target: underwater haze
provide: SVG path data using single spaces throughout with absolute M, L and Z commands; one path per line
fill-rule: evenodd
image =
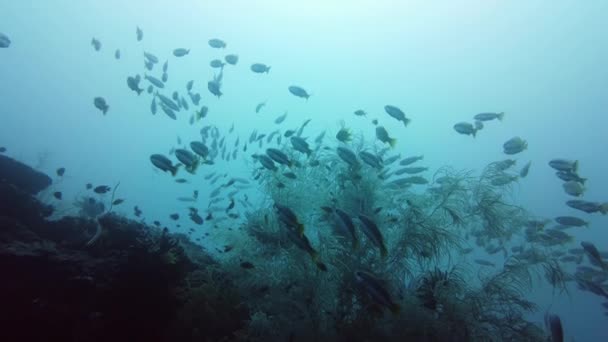
M 36 195 L 37 200 L 53 206 L 52 221 L 76 215 L 98 223 L 99 231 L 88 236 L 86 246 L 103 246 L 103 216 L 116 215 L 187 238 L 217 262 L 217 271 L 226 273 L 248 313 L 226 337 L 230 340 L 335 340 L 411 338 L 415 340 L 468 340 L 608 341 L 608 217 L 608 184 L 606 159 L 608 116 L 608 1 L 234 1 L 50 1 L 2 1 L 0 36 L 10 40 L 0 51 L 0 93 L 4 99 L 0 116 L 0 153 L 49 175 L 54 183 Z M 81 203 L 89 198 L 105 207 L 90 216 Z M 180 341 L 205 337 L 204 327 L 188 327 L 197 330 Z M 265 288 L 264 294 L 248 292 L 251 287 Z M 411 325 L 428 327 L 423 335 Z M 268 69 L 254 71 L 256 62 Z M 424 156 L 408 164 L 411 156 Z

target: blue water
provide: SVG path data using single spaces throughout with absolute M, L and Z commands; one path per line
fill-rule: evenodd
M 198 139 L 200 126 L 211 123 L 225 133 L 232 124 L 243 142 L 254 128 L 267 133 L 277 128 L 273 120 L 287 110 L 289 114 L 282 128 L 299 126 L 305 119 L 313 119 L 305 131 L 312 138 L 325 129 L 332 138 L 343 120 L 350 129 L 373 140 L 375 130 L 369 119 L 377 118 L 398 141 L 395 151 L 403 155 L 424 154 L 425 165 L 435 169 L 444 165 L 479 171 L 490 162 L 504 158 L 502 143 L 515 135 L 526 139 L 530 147 L 517 157 L 519 167 L 532 160 L 531 173 L 515 187 L 514 199 L 535 215 L 548 218 L 578 213 L 563 204 L 568 198 L 547 162 L 554 158 L 579 159 L 581 174 L 588 179 L 585 200 L 608 201 L 605 158 L 608 97 L 608 2 L 604 1 L 435 1 L 182 1 L 173 3 L 156 1 L 4 1 L 0 3 L 0 31 L 11 38 L 11 47 L 0 50 L 0 146 L 7 147 L 7 154 L 51 174 L 60 166 L 67 169 L 65 178 L 55 186 L 69 199 L 84 193 L 84 183 L 113 185 L 120 181 L 119 195 L 129 201 L 116 212 L 133 217 L 132 205 L 138 204 L 148 221 L 158 219 L 170 226 L 169 215 L 186 207 L 174 198 L 188 195 L 197 187 L 204 199 L 212 188 L 202 182 L 180 185 L 151 165 L 148 157 L 154 153 L 168 153 L 178 136 L 185 142 Z M 126 87 L 126 76 L 144 73 L 143 50 L 156 54 L 161 61 L 150 74 L 160 78 L 162 62 L 169 60 L 167 88 L 186 96 L 185 82 L 195 80 L 194 88 L 209 108 L 209 116 L 191 127 L 184 112 L 173 122 L 161 112 L 153 117 L 149 111 L 151 96 L 144 92 L 140 97 Z M 549 287 L 540 286 L 531 296 L 542 308 L 532 319 L 540 323 L 545 310 L 561 315 L 567 337 L 582 341 L 608 340 L 600 298 L 569 285 L 570 295 L 553 295 Z M 597 214 L 585 216 L 591 227 L 571 230 L 577 241 L 593 241 L 600 250 L 608 250 L 607 217 Z M 504 122 L 489 122 L 475 139 L 456 133 L 451 126 L 484 111 L 506 112 Z M 227 52 L 240 55 L 238 66 L 225 66 L 223 96 L 218 100 L 205 87 L 216 71 L 209 68 L 209 60 L 223 57 Z M 230 176 L 250 177 L 252 163 L 248 160 L 201 167 L 200 174 L 229 172 Z M 382 111 L 385 104 L 399 105 L 413 121 L 406 129 Z M 286 88 L 294 83 L 313 93 L 308 101 L 292 96 Z M 93 105 L 93 97 L 103 96 L 111 108 L 105 117 Z M 272 67 L 269 74 L 253 74 L 248 65 L 259 61 Z M 229 44 L 224 51 L 209 48 L 206 40 L 218 37 Z M 190 54 L 179 59 L 171 54 L 176 47 L 191 48 Z M 104 44 L 98 53 L 89 45 L 93 36 Z M 353 116 L 353 112 L 361 108 L 369 112 L 367 119 Z M 136 42 L 135 26 L 143 28 L 144 40 Z M 260 115 L 253 110 L 261 101 L 268 101 Z M 71 202 L 67 199 L 58 208 L 69 213 Z M 114 59 L 114 49 L 121 49 L 121 60 Z

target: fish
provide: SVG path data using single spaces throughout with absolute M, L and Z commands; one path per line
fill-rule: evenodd
M 388 251 L 384 242 L 384 239 L 378 227 L 374 221 L 370 218 L 362 214 L 358 216 L 362 224 L 361 227 L 364 233 L 373 244 L 380 249 L 381 256 L 384 258 L 388 255 Z
M 178 120 L 177 119 L 175 112 L 171 109 L 164 105 L 165 104 L 161 102 L 161 104 L 160 106 L 164 113 L 169 117 L 174 120 Z
M 369 152 L 365 151 L 360 151 L 359 153 L 359 157 L 363 162 L 372 167 L 377 169 L 381 169 L 382 167 L 382 160 L 377 156 Z
M 112 189 L 108 186 L 104 185 L 101 185 L 96 187 L 92 190 L 96 193 L 100 194 L 104 194 L 110 191 Z
M 352 139 L 352 135 L 350 129 L 346 128 L 347 127 L 343 127 L 337 132 L 336 137 L 336 139 L 341 142 L 346 143 L 350 142 Z
M 281 151 L 277 149 L 273 148 L 268 148 L 267 150 L 266 148 L 266 153 L 274 162 L 291 167 L 292 163 L 287 156 Z
M 60 192 L 54 192 L 53 194 L 54 198 L 56 198 L 58 200 L 62 200 L 62 193 Z
M 198 214 L 198 210 L 195 208 L 191 207 L 190 209 L 189 207 L 189 216 L 192 221 L 198 225 L 203 225 L 204 223 L 204 221 L 202 217 Z
M 404 166 L 410 165 L 414 163 L 423 159 L 425 157 L 422 155 L 418 155 L 420 156 L 413 156 L 402 159 L 399 163 L 399 165 Z
M 209 65 L 213 68 L 223 68 L 225 64 L 225 63 L 218 59 L 214 59 L 210 61 Z
M 289 92 L 293 95 L 297 97 L 304 98 L 307 100 L 311 96 L 306 90 L 299 86 L 298 86 L 293 85 L 288 87 Z
M 142 213 L 142 211 L 137 207 L 139 206 L 134 206 L 134 214 L 136 217 L 140 217 Z
M 192 90 L 194 82 L 194 80 L 191 80 L 187 82 L 186 87 L 187 91 L 190 92 Z
M 175 182 L 179 184 L 183 184 L 188 183 L 188 180 L 183 178 L 178 178 L 180 179 L 176 179 Z
M 474 137 L 476 136 L 477 129 L 471 124 L 467 122 L 459 122 L 453 126 L 454 130 L 459 133 L 465 135 L 470 135 Z
M 551 159 L 553 160 L 549 161 L 549 166 L 553 168 L 558 171 L 570 172 L 576 174 L 578 170 L 578 160 L 573 160 L 575 161 L 563 159 Z
M 286 118 L 288 114 L 287 110 L 286 112 L 285 110 L 284 114 L 283 114 L 275 119 L 274 122 L 276 124 L 281 124 Z
M 173 220 L 175 221 L 179 220 L 179 214 L 175 213 L 172 214 L 171 213 L 169 217 Z
M 128 88 L 137 93 L 138 97 L 143 91 L 144 90 L 140 88 L 139 85 L 141 78 L 141 76 L 139 75 L 134 76 L 136 77 L 131 76 L 127 77 L 127 82 Z
M 258 113 L 259 113 L 262 108 L 266 105 L 266 101 L 259 103 L 256 105 L 255 112 Z
M 181 48 L 177 48 L 173 50 L 173 55 L 176 57 L 182 57 L 188 55 L 190 51 L 189 49 Z
M 65 173 L 66 169 L 63 167 L 61 167 L 56 170 L 56 174 L 60 177 L 64 177 L 63 176 Z
M 519 173 L 520 178 L 524 178 L 528 175 L 531 164 L 531 161 L 528 162 L 528 163 L 523 166 Z
M 294 230 L 288 229 L 287 234 L 290 240 L 299 248 L 305 251 L 311 256 L 312 260 L 321 271 L 327 271 L 326 265 L 319 260 L 319 256 L 317 251 L 313 248 L 309 240 L 306 235 L 300 234 Z
M 355 226 L 350 216 L 344 211 L 338 208 L 337 208 L 332 211 L 334 217 L 334 221 L 342 234 L 350 235 L 352 242 L 352 247 L 356 249 L 359 245 L 359 241 L 355 232 Z
M 608 271 L 608 264 L 605 263 L 600 254 L 600 253 L 594 244 L 590 242 L 584 241 L 583 240 L 580 244 L 581 246 L 584 250 L 587 256 L 592 263 L 596 264 L 601 267 L 604 271 Z
M 312 151 L 309 146 L 305 139 L 302 138 L 297 136 L 292 136 L 290 139 L 292 145 L 295 150 L 305 154 L 309 157 L 311 155 Z
M 0 33 L 0 48 L 6 48 L 10 47 L 11 43 L 11 41 L 9 37 L 6 34 Z
M 428 170 L 428 167 L 405 167 L 395 171 L 395 175 L 400 176 L 398 175 L 407 174 L 415 174 L 423 172 Z
M 125 200 L 123 199 L 115 199 L 112 203 L 112 205 L 117 206 L 115 205 L 119 205 L 123 203 L 124 203 Z
M 154 154 L 149 157 L 152 163 L 152 164 L 161 170 L 166 172 L 170 172 L 174 177 L 176 175 L 181 164 L 173 165 L 173 164 L 170 159 L 169 159 L 163 155 L 159 154 Z
M 354 111 L 354 115 L 359 116 L 363 116 L 363 117 L 367 116 L 367 113 L 363 110 L 359 109 L 359 110 Z
M 151 104 L 150 109 L 153 115 L 155 115 L 157 112 L 157 105 L 155 99 L 156 98 L 153 98 Z
M 221 71 L 219 74 L 214 76 L 213 80 L 209 81 L 208 84 L 208 91 L 219 98 L 223 95 L 220 88 L 221 88 L 223 75 Z
M 139 27 L 137 27 L 136 30 L 136 38 L 138 42 L 141 41 L 142 41 L 143 37 L 143 32 L 141 28 Z
M 392 148 L 396 146 L 397 141 L 395 138 L 391 138 L 386 130 L 383 126 L 377 126 L 376 129 L 376 138 L 382 142 L 385 143 L 389 144 Z
M 386 113 L 397 120 L 403 122 L 403 123 L 406 128 L 411 121 L 411 120 L 407 118 L 406 117 L 403 111 L 399 108 L 395 106 L 391 105 L 386 105 L 384 108 Z
M 208 40 L 209 47 L 216 48 L 226 48 L 227 44 L 222 40 L 217 38 L 215 38 Z
M 164 71 L 161 77 L 161 81 L 164 83 L 166 83 L 168 80 L 168 74 L 165 72 Z
M 190 147 L 194 152 L 206 160 L 209 155 L 209 148 L 203 143 L 198 141 L 194 141 L 190 143 Z
M 562 186 L 565 192 L 570 195 L 573 196 L 578 197 L 583 195 L 586 189 L 585 188 L 582 184 L 574 180 L 573 180 L 565 182 Z
M 359 164 L 356 154 L 353 151 L 346 147 L 340 146 L 336 148 L 336 150 L 339 157 L 345 162 L 352 167 L 360 165 Z
M 278 169 L 277 168 L 272 159 L 266 155 L 260 155 L 259 157 L 258 155 L 258 160 L 262 165 L 265 168 L 272 171 L 276 171 Z
M 114 55 L 115 59 L 119 60 L 121 57 L 121 53 L 119 49 L 117 49 L 116 51 L 115 49 L 115 53 Z
M 92 184 L 91 183 L 87 183 L 85 186 L 86 189 L 88 190 L 92 189 Z
M 224 57 L 224 59 L 226 63 L 231 65 L 235 65 L 238 63 L 239 57 L 238 55 L 234 54 L 229 54 Z
M 160 89 L 164 88 L 165 87 L 164 83 L 160 80 L 152 76 L 146 75 L 148 74 L 144 74 L 144 79 L 148 80 L 151 84 Z
M 515 175 L 511 175 L 505 174 L 504 175 L 500 175 L 495 177 L 491 179 L 490 183 L 494 186 L 502 186 L 507 185 L 517 180 L 519 176 Z
M 566 202 L 566 205 L 572 208 L 583 211 L 587 213 L 594 213 L 599 212 L 605 215 L 608 213 L 608 203 L 603 203 L 586 201 L 582 200 L 570 200 Z
M 528 145 L 527 141 L 517 136 L 510 139 L 503 144 L 503 152 L 506 154 L 511 155 L 519 153 L 527 149 Z
M 161 104 L 174 111 L 180 111 L 180 109 L 178 105 L 171 99 L 166 96 L 156 92 L 155 95 L 155 97 L 161 100 Z
M 474 116 L 474 120 L 481 121 L 489 121 L 497 119 L 497 120 L 502 121 L 504 117 L 504 112 L 496 113 L 488 112 L 484 112 L 486 113 L 481 113 L 477 114 Z
M 365 293 L 371 300 L 380 305 L 389 309 L 394 314 L 398 314 L 400 311 L 400 306 L 396 303 L 394 301 L 381 280 L 371 273 L 363 270 L 359 270 L 355 272 L 355 281 L 361 291 Z
M 5 153 L 7 150 L 5 147 L 0 147 L 0 153 Z
M 175 154 L 177 158 L 185 167 L 187 171 L 194 174 L 199 164 L 199 160 L 193 153 L 188 150 L 179 148 L 181 149 L 175 149 Z
M 101 111 L 105 116 L 109 108 L 109 106 L 106 101 L 103 97 L 95 97 L 94 100 L 94 106 Z
M 154 89 L 153 85 L 149 85 L 147 89 L 147 93 L 150 94 L 152 94 L 154 90 Z
M 157 64 L 159 61 L 159 59 L 153 54 L 148 52 L 144 52 L 144 55 L 145 59 L 153 64 Z
M 577 227 L 588 226 L 589 224 L 588 222 L 576 217 L 570 216 L 560 216 L 555 218 L 555 221 L 560 224 L 564 226 L 573 227 Z
M 265 73 L 269 73 L 271 67 L 266 65 L 262 63 L 255 63 L 250 66 L 250 70 L 254 72 L 255 73 L 260 73 L 258 74 Z
M 101 42 L 97 39 L 96 38 L 92 38 L 91 43 L 92 46 L 94 47 L 95 51 L 100 51 L 100 50 L 102 46 Z M 10 40 L 8 41 L 9 45 L 10 45 Z M 3 41 L 6 43 L 6 40 Z
M 584 185 L 587 179 L 581 177 L 577 174 L 573 172 L 569 171 L 556 171 L 556 176 L 562 180 L 567 182 L 568 181 L 576 181 Z

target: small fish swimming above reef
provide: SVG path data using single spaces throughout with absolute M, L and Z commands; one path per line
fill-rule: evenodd
M 95 97 L 94 100 L 94 106 L 101 111 L 105 116 L 109 109 L 109 105 L 107 104 L 105 99 L 102 97 Z
M 386 105 L 384 108 L 387 114 L 388 114 L 399 121 L 403 122 L 403 123 L 406 128 L 411 121 L 411 120 L 407 118 L 406 117 L 403 111 L 399 108 L 395 106 L 390 105 Z
M 307 100 L 311 95 L 307 93 L 307 91 L 301 87 L 292 85 L 288 87 L 289 92 L 293 95 L 297 97 L 304 98 Z
M 262 63 L 255 63 L 250 66 L 251 71 L 252 71 L 255 73 L 269 73 L 271 67 L 266 65 Z

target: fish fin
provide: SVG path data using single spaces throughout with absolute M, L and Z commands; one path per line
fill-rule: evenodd
M 392 314 L 397 315 L 399 314 L 401 309 L 399 304 L 395 303 L 392 303 L 389 308 L 392 313 Z
M 404 127 L 407 127 L 411 121 L 411 119 L 405 118 L 404 117 L 403 124 L 404 122 Z
M 268 74 L 271 68 L 269 65 L 268 67 L 267 67 L 265 72 Z
M 389 140 L 389 145 L 392 147 L 390 148 L 394 148 L 396 146 L 397 140 L 396 138 L 392 138 L 390 139 Z
M 179 169 L 182 165 L 183 164 L 176 164 L 172 170 L 171 171 L 173 177 L 175 177 L 176 176 Z
M 574 173 L 577 174 L 578 172 L 578 161 L 577 159 L 574 163 L 573 168 Z
M 500 121 L 502 121 L 504 117 L 504 114 L 506 113 L 502 112 L 497 114 L 497 119 Z
M 608 202 L 606 203 L 601 204 L 599 210 L 602 214 L 606 215 L 608 212 Z
M 472 133 L 472 135 L 475 139 L 476 135 L 477 129 L 474 129 Z

